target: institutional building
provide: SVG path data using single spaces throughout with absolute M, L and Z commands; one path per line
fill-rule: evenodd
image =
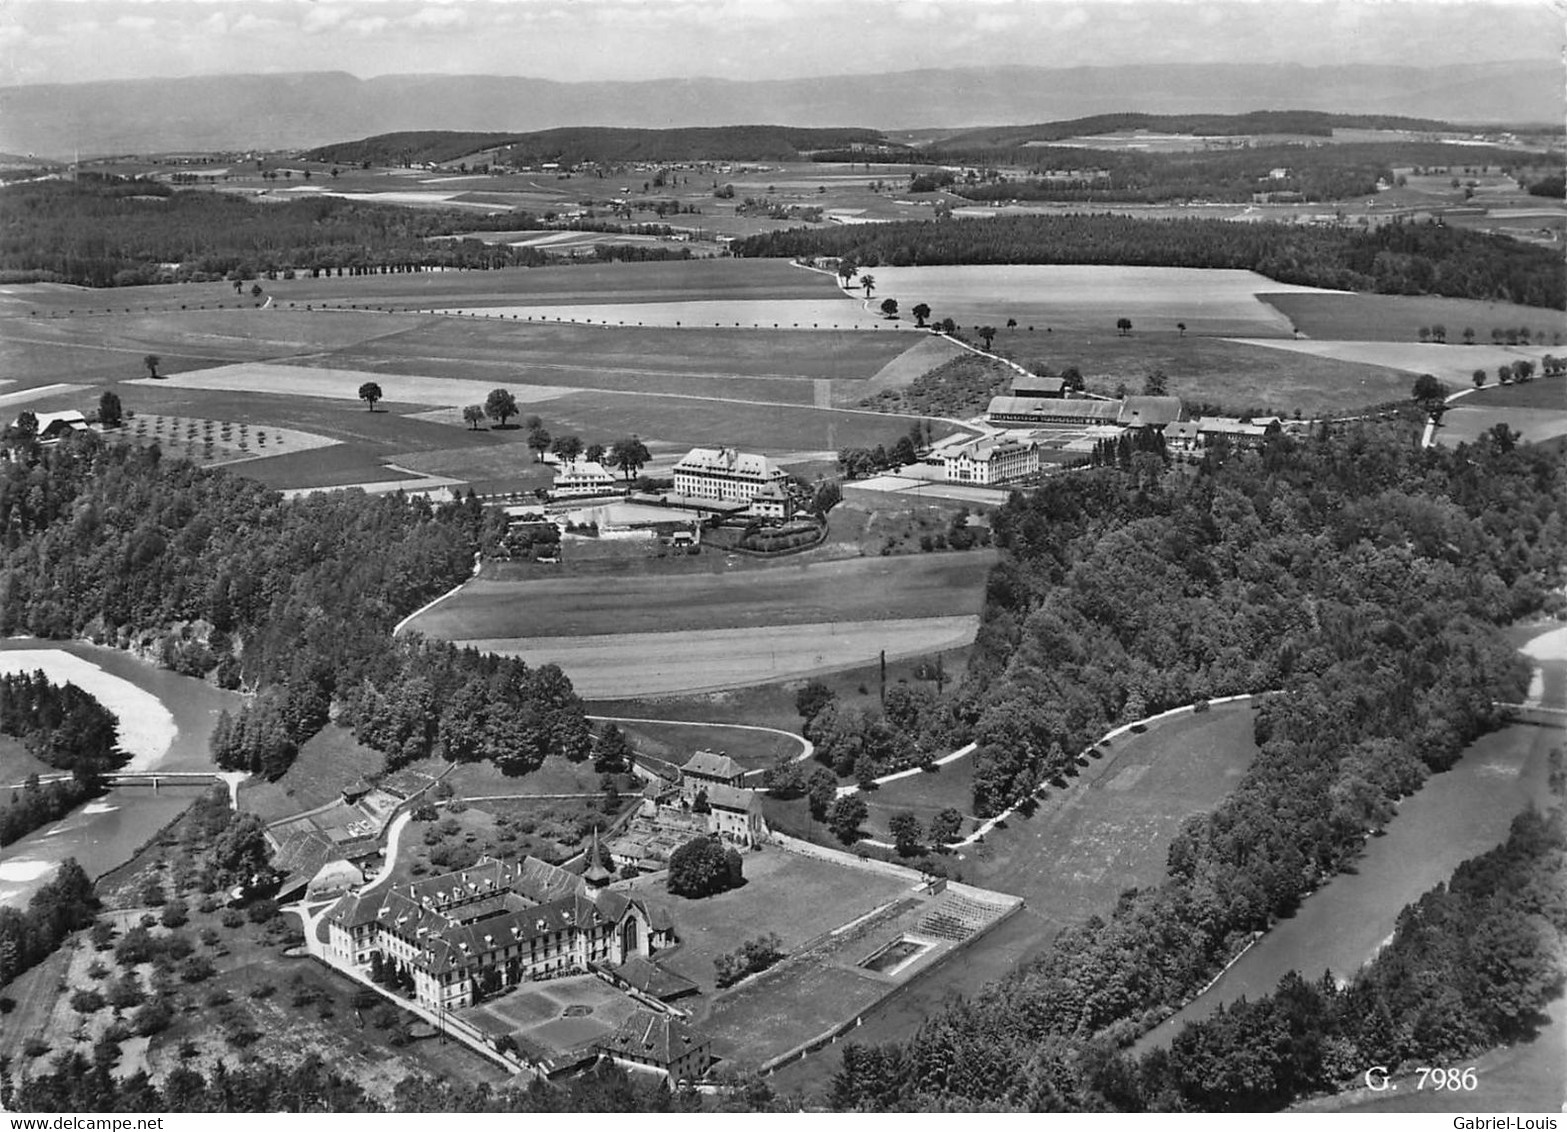
M 484 997 L 522 982 L 588 970 L 589 963 L 617 966 L 633 955 L 647 956 L 673 942 L 667 919 L 655 916 L 642 899 L 597 886 L 555 865 L 530 857 L 512 865 L 486 857 L 470 868 L 368 894 L 346 896 L 328 916 L 328 949 L 346 963 L 372 963 L 375 956 L 412 976 L 416 999 L 427 1007 L 451 1010 L 470 1006 Z
M 620 486 L 619 482 L 598 462 L 584 459 L 578 459 L 561 463 L 554 468 L 554 477 L 550 497 L 555 499 L 600 496 L 616 493 Z
M 944 459 L 946 477 L 949 482 L 985 485 L 1004 483 L 1038 473 L 1041 467 L 1038 444 L 988 438 L 969 443 L 949 452 Z
M 766 486 L 785 480 L 787 475 L 764 456 L 740 452 L 732 448 L 694 448 L 674 466 L 673 473 L 676 493 L 694 498 L 750 503 Z
M 595 1048 L 615 1062 L 631 1069 L 666 1074 L 672 1082 L 700 1080 L 712 1063 L 711 1040 L 670 1014 L 649 1010 L 637 1010 L 615 1032 L 595 1043 Z

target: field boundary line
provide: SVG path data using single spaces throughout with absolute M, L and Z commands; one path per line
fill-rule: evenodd
M 408 624 L 412 620 L 459 592 L 468 582 L 477 577 L 482 567 L 483 558 L 481 553 L 476 553 L 472 572 L 470 577 L 446 592 L 433 599 L 398 622 L 392 631 L 392 637 L 397 637 Z
M 764 726 L 706 721 L 662 719 L 646 717 L 616 717 L 589 714 L 584 717 L 590 721 L 597 722 L 622 723 L 671 724 L 681 726 L 716 727 L 782 735 L 799 743 L 803 750 L 791 761 L 804 762 L 815 754 L 815 745 L 801 734 Z M 747 771 L 748 775 L 764 772 L 760 770 Z

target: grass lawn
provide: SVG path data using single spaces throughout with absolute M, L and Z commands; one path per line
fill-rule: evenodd
M 980 612 L 984 578 L 996 556 L 991 550 L 959 554 L 906 555 L 803 564 L 782 563 L 767 569 L 727 572 L 722 557 L 703 555 L 703 572 L 631 575 L 606 588 L 601 578 L 566 576 L 518 581 L 472 580 L 458 594 L 412 621 L 411 628 L 431 636 L 459 640 L 692 631 L 972 615 Z
M 1167 329 L 1137 331 L 1122 337 L 1108 324 L 1102 332 L 1059 330 L 1049 334 L 1002 330 L 994 340 L 997 351 L 1025 365 L 1044 363 L 1054 374 L 1071 365 L 1080 368 L 1090 390 L 1110 394 L 1123 384 L 1129 393 L 1141 393 L 1148 375 L 1159 369 L 1166 373 L 1168 391 L 1187 400 L 1220 405 L 1237 413 L 1258 410 L 1288 416 L 1298 410 L 1306 417 L 1408 398 L 1409 378 L 1404 372 L 1372 365 L 1311 356 L 1190 333 L 1184 336 Z
M 616 723 L 638 753 L 682 765 L 698 750 L 714 750 L 726 754 L 748 770 L 770 768 L 782 757 L 799 755 L 801 744 L 788 736 L 719 725 L 697 725 L 681 723 L 638 723 Z
M 1567 413 L 1567 378 L 1539 378 L 1520 384 L 1498 385 L 1492 373 L 1487 386 L 1456 403 L 1455 407 L 1479 408 L 1484 407 L 1541 409 Z
M 635 880 L 624 887 L 668 906 L 680 941 L 679 947 L 660 958 L 663 965 L 693 980 L 708 993 L 715 985 L 714 957 L 735 951 L 744 941 L 771 933 L 777 933 L 786 952 L 905 893 L 909 885 L 904 881 L 774 849 L 744 853 L 745 886 L 702 900 L 669 895 L 663 874 Z
M 595 771 L 591 760 L 575 763 L 558 756 L 549 756 L 539 768 L 522 776 L 506 776 L 490 762 L 462 763 L 455 766 L 441 780 L 450 785 L 459 797 L 532 793 L 540 794 L 599 793 L 601 775 Z M 449 765 L 437 759 L 430 759 L 416 765 L 433 775 L 439 774 Z
M 281 779 L 274 783 L 255 778 L 248 779 L 240 788 L 240 807 L 270 821 L 325 804 L 340 797 L 342 788 L 360 777 L 371 777 L 383 770 L 385 759 L 381 753 L 359 743 L 349 729 L 329 724 L 302 746 L 297 757 Z
M 933 772 L 925 772 L 861 793 L 869 806 L 869 816 L 861 828 L 871 836 L 884 841 L 891 841 L 888 823 L 891 817 L 899 812 L 912 812 L 919 819 L 922 830 L 928 830 L 931 818 L 938 812 L 951 806 L 966 816 L 961 832 L 965 835 L 974 829 L 978 819 L 973 816 L 973 757 L 969 756 L 938 768 Z
M 1477 342 L 1489 344 L 1491 329 L 1527 327 L 1533 332 L 1567 333 L 1567 316 L 1563 312 L 1506 303 L 1424 296 L 1402 296 L 1363 294 L 1345 295 L 1300 293 L 1265 293 L 1264 300 L 1284 313 L 1300 331 L 1310 338 L 1417 342 L 1420 327 L 1446 326 L 1448 343 L 1461 343 L 1464 328 L 1474 328 Z
M 0 735 L 0 785 L 10 785 L 20 783 L 32 774 L 45 775 L 58 772 L 57 768 L 51 766 L 38 759 L 28 752 L 21 740 L 5 735 Z

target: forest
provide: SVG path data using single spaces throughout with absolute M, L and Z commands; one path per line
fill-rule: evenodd
M 369 204 L 324 195 L 260 204 L 229 193 L 172 189 L 160 183 L 84 177 L 79 183 L 52 181 L 4 187 L 4 208 L 0 210 L 0 282 L 60 282 L 97 287 L 261 277 L 326 270 L 416 270 L 438 267 L 483 268 L 542 265 L 545 257 L 537 250 L 461 240 L 433 241 L 428 237 L 487 230 L 542 227 L 542 222 L 527 215 L 482 215 L 470 210 L 440 210 Z
M 1092 264 L 1247 269 L 1281 282 L 1342 290 L 1496 300 L 1558 310 L 1567 308 L 1567 281 L 1553 250 L 1432 223 L 1393 223 L 1373 230 L 1309 227 L 1271 223 L 1239 224 L 1207 219 L 1144 219 L 1108 214 L 1062 216 L 1002 216 L 960 221 L 909 221 L 815 229 L 795 228 L 747 237 L 733 244 L 736 256 L 781 257 L 847 257 L 861 267 L 943 264 Z
M 127 756 L 117 748 L 117 718 L 88 694 L 72 684 L 54 685 L 41 672 L 0 675 L 0 733 L 18 739 L 30 755 L 54 768 L 72 774 L 69 779 L 41 784 L 37 775 L 30 775 L 19 791 L 13 790 L 6 802 L 0 805 L 0 846 L 7 845 L 62 816 L 101 789 L 103 774 L 124 764 Z
M 0 563 L 0 633 L 87 638 L 122 647 L 137 645 L 173 670 L 257 694 L 214 738 L 224 764 L 275 777 L 287 769 L 299 745 L 326 725 L 331 712 L 395 764 L 440 750 L 457 759 L 486 758 L 518 774 L 550 753 L 584 758 L 590 741 L 580 702 L 558 667 L 532 668 L 416 637 L 393 640 L 390 633 L 399 618 L 468 577 L 479 548 L 496 542 L 505 529 L 471 497 L 434 506 L 421 499 L 336 492 L 289 502 L 253 481 L 162 457 L 158 449 L 106 445 L 89 433 L 52 448 L 18 443 L 10 461 L 0 462 L 0 523 L 7 553 Z M 463 716 L 434 708 L 462 704 Z
M 1188 819 L 1170 849 L 1163 883 L 1124 894 L 1112 914 L 1064 930 L 1037 961 L 931 1019 L 906 1043 L 855 1057 L 837 1099 L 844 1106 L 1078 1108 L 1143 1103 L 1117 1050 L 1198 990 L 1247 937 L 1295 910 L 1308 891 L 1353 862 L 1366 834 L 1390 820 L 1396 803 L 1501 720 L 1492 703 L 1521 695 L 1528 670 L 1494 627 L 1562 603 L 1550 595 L 1567 561 L 1567 485 L 1560 462 L 1499 430 L 1452 451 L 1419 450 L 1406 423 L 1380 423 L 1322 430 L 1302 440 L 1276 436 L 1257 454 L 1216 453 L 1192 472 L 1168 468 L 1155 451 L 1133 453 L 1130 468 L 1106 467 L 1055 481 L 1031 497 L 1015 496 L 992 520 L 1003 558 L 989 580 L 984 620 L 956 710 L 976 739 L 976 809 L 995 811 L 1046 781 L 1067 787 L 1078 754 L 1112 723 L 1227 693 L 1278 689 L 1257 712 L 1258 758 L 1215 811 Z

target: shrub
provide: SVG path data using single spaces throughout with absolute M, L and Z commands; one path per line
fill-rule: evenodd
M 220 922 L 224 928 L 237 929 L 245 924 L 245 916 L 240 910 L 233 908 L 225 908 L 220 917 Z
M 74 992 L 69 999 L 72 1009 L 81 1014 L 92 1014 L 101 1009 L 105 1004 L 105 998 L 95 989 L 85 989 Z
M 185 959 L 181 965 L 179 973 L 184 982 L 197 983 L 212 977 L 216 972 L 214 966 L 206 956 L 191 955 Z
M 172 929 L 183 926 L 188 920 L 188 907 L 184 901 L 179 899 L 175 899 L 165 902 L 160 918 L 164 927 Z
M 160 997 L 143 1005 L 136 1013 L 132 1021 L 133 1028 L 139 1036 L 150 1036 L 165 1030 L 173 1019 L 173 1008 L 169 999 Z
M 262 898 L 251 903 L 245 911 L 245 915 L 252 924 L 263 924 L 279 915 L 278 903 L 270 898 Z

